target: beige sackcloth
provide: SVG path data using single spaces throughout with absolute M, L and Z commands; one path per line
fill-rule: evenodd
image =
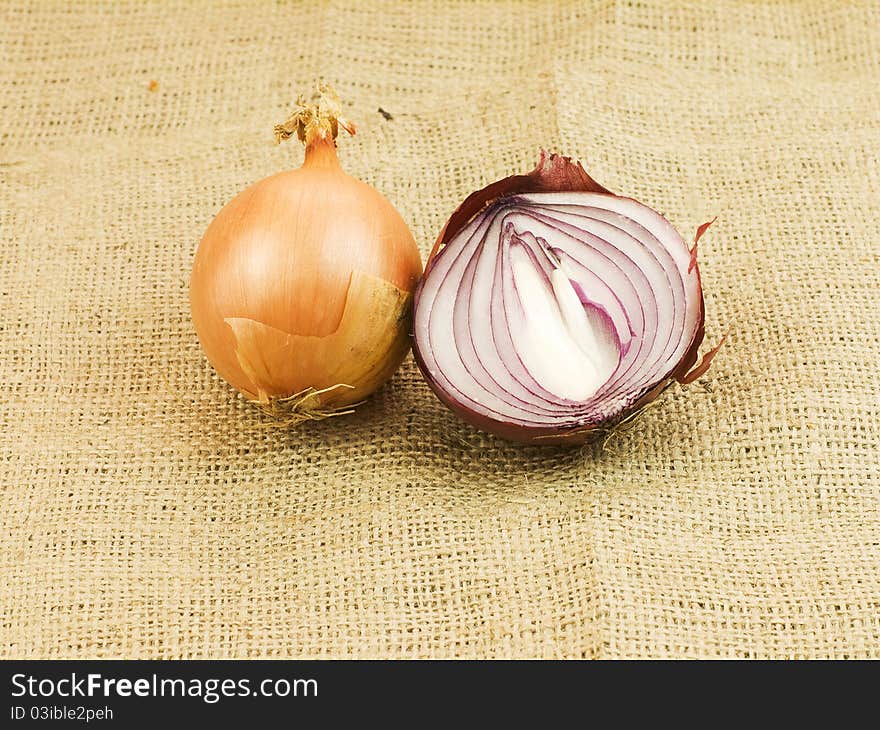
M 880 164 L 880 7 L 876 2 L 460 2 L 146 3 L 128 1 L 0 3 L 0 656 L 6 658 L 511 657 L 880 657 Z M 374 185 L 399 208 L 425 256 L 446 218 L 467 194 L 502 176 L 532 169 L 541 146 L 577 157 L 598 181 L 664 212 L 688 239 L 707 218 L 720 217 L 700 245 L 707 314 L 707 349 L 730 333 L 709 374 L 688 388 L 674 387 L 630 429 L 601 444 L 579 448 L 525 447 L 502 442 L 465 426 L 432 395 L 410 357 L 391 383 L 351 416 L 280 431 L 218 378 L 202 355 L 189 318 L 188 279 L 197 242 L 219 208 L 247 184 L 302 161 L 299 144 L 274 145 L 272 129 L 318 76 L 333 83 L 360 132 L 339 142 L 346 171 Z

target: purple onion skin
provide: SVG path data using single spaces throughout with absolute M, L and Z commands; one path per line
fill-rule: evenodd
M 704 303 L 696 252 L 697 242 L 708 227 L 708 223 L 699 227 L 694 243 L 692 265 L 695 270 L 700 289 L 699 320 L 692 342 L 681 359 L 668 373 L 646 388 L 644 393 L 631 405 L 608 420 L 575 427 L 527 427 L 482 415 L 463 404 L 452 399 L 431 377 L 420 349 L 419 339 L 414 337 L 413 346 L 414 357 L 426 381 L 439 400 L 471 426 L 510 441 L 534 445 L 583 444 L 595 440 L 619 423 L 648 405 L 673 382 L 690 384 L 704 373 L 723 342 L 706 354 L 697 367 L 698 353 L 704 337 Z M 540 161 L 531 173 L 503 178 L 468 196 L 452 215 L 442 230 L 429 256 L 423 276 L 414 293 L 413 308 L 418 308 L 424 284 L 436 260 L 446 246 L 473 218 L 499 199 L 520 194 L 543 192 L 587 192 L 619 197 L 592 179 L 580 164 L 566 157 L 541 150 Z

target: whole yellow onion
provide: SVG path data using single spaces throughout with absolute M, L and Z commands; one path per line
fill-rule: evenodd
M 360 401 L 380 387 L 399 366 L 410 347 L 412 293 L 422 272 L 421 258 L 411 232 L 395 208 L 376 189 L 344 173 L 337 157 L 335 140 L 340 126 L 353 135 L 355 126 L 340 117 L 336 95 L 325 85 L 311 102 L 301 97 L 291 118 L 275 130 L 279 141 L 295 134 L 306 146 L 303 166 L 261 180 L 237 195 L 214 217 L 198 247 L 190 282 L 191 315 L 203 350 L 219 374 L 244 395 L 272 412 L 289 414 L 296 420 L 333 415 Z

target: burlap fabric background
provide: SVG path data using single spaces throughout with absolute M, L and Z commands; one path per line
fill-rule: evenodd
M 880 214 L 880 14 L 876 3 L 632 3 L 445 3 L 312 2 L 299 4 L 3 3 L 0 7 L 0 429 L 0 655 L 7 657 L 880 657 L 880 457 L 878 453 Z M 605 445 L 570 449 L 511 446 L 465 427 L 432 396 L 409 359 L 391 384 L 352 417 L 280 433 L 215 376 L 200 352 L 189 318 L 187 284 L 195 246 L 211 217 L 244 185 L 302 160 L 297 144 L 273 145 L 271 128 L 317 75 L 335 82 L 361 132 L 340 144 L 343 165 L 394 201 L 426 254 L 444 220 L 467 193 L 501 176 L 530 169 L 542 145 L 579 157 L 601 183 L 658 207 L 688 236 L 706 218 L 721 216 L 701 246 L 710 344 L 729 330 L 729 342 L 702 383 L 673 391 L 637 425 Z

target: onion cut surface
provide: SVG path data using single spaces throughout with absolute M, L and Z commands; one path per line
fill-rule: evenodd
M 703 335 L 703 299 L 696 253 L 663 216 L 639 202 L 609 193 L 569 159 L 544 153 L 533 173 L 503 179 L 470 196 L 451 217 L 439 238 L 416 293 L 414 303 L 414 355 L 429 384 L 441 400 L 471 424 L 511 440 L 530 442 L 583 442 L 652 401 L 671 381 L 690 382 L 706 371 L 714 350 L 692 372 Z M 698 240 L 708 223 L 698 230 Z

